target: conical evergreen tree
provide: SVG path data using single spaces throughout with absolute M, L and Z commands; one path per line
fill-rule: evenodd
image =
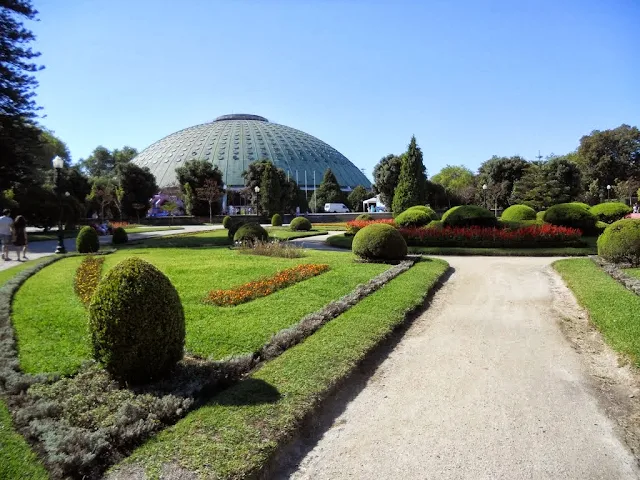
M 318 188 L 313 194 L 309 201 L 309 206 L 315 211 L 323 212 L 325 203 L 346 203 L 346 196 L 341 190 L 334 173 L 333 173 L 329 167 L 324 173 L 322 181 Z
M 281 200 L 281 188 L 276 167 L 268 161 L 264 166 L 261 178 L 260 185 L 259 200 L 261 213 L 266 213 L 270 218 L 276 213 L 280 213 L 282 209 Z
M 392 210 L 396 215 L 412 206 L 425 204 L 427 196 L 426 185 L 426 171 L 421 150 L 417 145 L 415 137 L 413 135 L 407 151 L 402 157 L 400 174 L 398 180 L 398 184 L 395 191 L 392 204 Z

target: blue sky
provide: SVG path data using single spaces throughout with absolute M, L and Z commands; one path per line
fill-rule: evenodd
M 416 134 L 430 176 L 447 164 L 463 164 L 474 170 L 492 155 L 521 155 L 531 160 L 536 155 L 574 151 L 581 136 L 595 129 L 613 128 L 621 124 L 640 125 L 640 3 L 635 0 L 445 1 L 301 0 L 218 1 L 204 0 L 167 1 L 163 0 L 33 0 L 41 21 L 30 25 L 38 38 L 33 47 L 42 53 L 37 99 L 46 117 L 41 122 L 69 145 L 74 161 L 86 156 L 99 144 L 114 149 L 128 144 L 141 150 L 169 133 L 231 113 L 253 113 L 312 134 L 340 151 L 368 174 L 383 155 L 404 152 L 412 134 Z

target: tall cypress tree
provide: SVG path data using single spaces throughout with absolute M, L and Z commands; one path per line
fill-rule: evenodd
M 426 203 L 427 193 L 426 184 L 426 170 L 423 161 L 423 156 L 421 150 L 417 145 L 415 136 L 412 136 L 407 152 L 402 157 L 401 168 L 397 187 L 394 194 L 392 205 L 393 214 L 398 214 L 412 206 L 418 205 Z
M 264 165 L 260 183 L 260 193 L 259 191 L 261 211 L 271 216 L 277 213 L 281 213 L 282 208 L 281 201 L 281 193 L 280 180 L 275 166 L 272 163 L 268 162 Z
M 322 180 L 317 190 L 313 194 L 309 202 L 309 206 L 316 211 L 323 212 L 325 203 L 346 203 L 346 196 L 342 191 L 335 175 L 329 167 L 325 172 Z

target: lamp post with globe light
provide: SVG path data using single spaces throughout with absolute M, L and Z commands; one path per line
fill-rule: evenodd
M 64 162 L 62 158 L 57 156 L 51 161 L 54 169 L 54 179 L 55 191 L 58 198 L 59 208 L 58 235 L 58 244 L 55 251 L 56 254 L 65 254 L 66 250 L 64 244 L 64 232 L 62 226 L 63 209 L 62 202 L 62 189 L 61 185 L 62 179 L 62 170 L 64 167 Z
M 612 185 L 608 185 L 606 186 L 608 195 L 608 201 L 610 201 L 610 191 L 612 187 L 610 186 Z
M 488 187 L 487 184 L 483 184 L 482 186 L 484 198 L 484 207 L 487 208 L 487 191 Z
M 260 187 L 259 186 L 255 186 L 254 190 L 256 194 L 256 214 L 259 215 L 259 197 L 258 195 L 260 191 Z

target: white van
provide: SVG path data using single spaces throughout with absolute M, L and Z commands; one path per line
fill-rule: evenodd
M 350 209 L 345 205 L 342 203 L 326 203 L 324 207 L 325 214 L 326 213 L 350 213 Z

